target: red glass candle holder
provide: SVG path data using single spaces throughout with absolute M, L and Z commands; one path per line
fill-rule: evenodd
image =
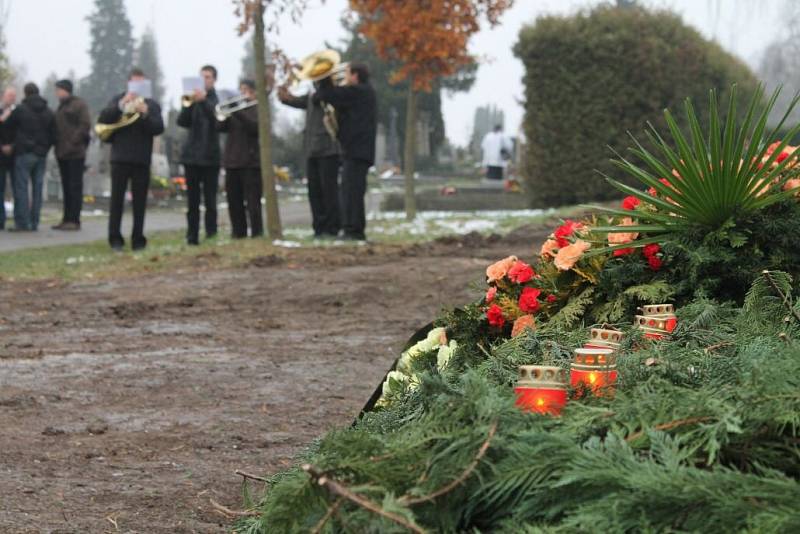
M 599 396 L 613 394 L 615 384 L 617 379 L 616 356 L 612 349 L 602 348 L 580 348 L 575 350 L 575 356 L 570 369 L 570 381 L 573 388 L 582 386 L 591 389 L 594 394 Z
M 590 331 L 590 340 L 583 346 L 586 348 L 608 348 L 615 351 L 619 349 L 621 343 L 623 338 L 623 333 L 617 330 L 600 328 L 592 328 Z
M 567 375 L 566 370 L 558 367 L 530 365 L 532 366 L 519 366 L 520 377 L 514 390 L 517 396 L 515 405 L 524 410 L 542 414 L 558 416 L 567 402 Z

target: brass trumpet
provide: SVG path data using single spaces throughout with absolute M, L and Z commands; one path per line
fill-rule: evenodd
M 111 124 L 97 123 L 94 129 L 97 136 L 103 142 L 109 141 L 115 132 L 132 124 L 140 118 L 140 113 L 135 110 L 144 100 L 141 96 L 127 103 L 124 108 L 122 117 L 116 122 Z
M 247 100 L 245 96 L 239 95 L 225 100 L 217 104 L 215 108 L 215 115 L 218 121 L 223 122 L 229 118 L 233 114 L 237 112 L 257 105 L 257 100 Z
M 181 98 L 181 104 L 183 108 L 190 107 L 194 102 L 194 96 L 191 94 L 184 94 Z

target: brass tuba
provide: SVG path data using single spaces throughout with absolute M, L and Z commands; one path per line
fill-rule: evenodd
M 300 62 L 299 67 L 292 72 L 294 80 L 317 82 L 331 76 L 334 85 L 340 86 L 345 84 L 345 74 L 349 63 L 342 63 L 340 55 L 337 51 L 328 49 L 310 54 Z M 324 112 L 323 123 L 330 136 L 335 140 L 338 134 L 338 121 L 334 107 L 330 104 L 323 102 L 322 106 Z
M 111 124 L 99 123 L 95 124 L 95 133 L 102 142 L 108 142 L 115 132 L 132 124 L 140 118 L 140 114 L 135 110 L 137 106 L 145 100 L 141 97 L 139 97 L 126 104 L 121 118 L 116 122 Z

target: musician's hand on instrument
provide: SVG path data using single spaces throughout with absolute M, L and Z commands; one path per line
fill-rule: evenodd
M 142 100 L 142 101 L 138 103 L 136 107 L 136 111 L 145 116 L 148 112 L 148 106 L 144 100 Z
M 290 96 L 290 95 L 289 91 L 287 87 L 283 85 L 282 85 L 278 87 L 278 96 L 279 100 L 284 101 L 289 100 Z
M 193 98 L 194 102 L 200 102 L 205 101 L 207 95 L 206 92 L 199 89 L 195 89 L 193 94 Z
M 122 104 L 126 104 L 132 101 L 137 97 L 134 93 L 128 92 L 122 98 L 120 102 Z

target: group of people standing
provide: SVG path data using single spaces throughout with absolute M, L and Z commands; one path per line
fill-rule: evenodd
M 62 221 L 52 228 L 60 230 L 79 230 L 82 201 L 86 151 L 90 138 L 91 121 L 88 106 L 83 100 L 73 95 L 73 86 L 69 80 L 61 80 L 55 83 L 55 92 L 60 104 L 54 113 L 40 94 L 37 84 L 29 83 L 24 86 L 24 99 L 18 104 L 15 88 L 8 88 L 3 92 L 0 116 L 0 200 L 5 198 L 6 177 L 10 178 L 14 203 L 14 226 L 7 230 L 19 232 L 37 231 L 39 226 L 43 194 L 47 154 L 54 145 L 62 182 L 64 205 Z M 7 219 L 4 202 L 0 202 L 0 229 L 4 229 Z

